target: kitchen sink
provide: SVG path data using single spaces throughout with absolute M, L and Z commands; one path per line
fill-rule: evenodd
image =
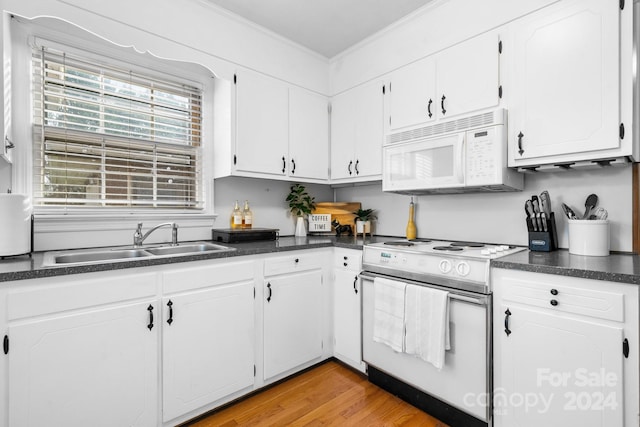
M 166 246 L 150 248 L 146 249 L 146 251 L 154 255 L 160 256 L 167 255 L 177 255 L 194 254 L 206 252 L 214 252 L 227 251 L 233 249 L 228 247 L 212 243 L 202 242 L 203 243 L 189 244 L 180 244 L 176 246 Z
M 43 267 L 49 267 L 91 264 L 95 264 L 130 261 L 144 259 L 163 258 L 177 256 L 182 256 L 199 254 L 232 251 L 236 249 L 234 248 L 207 242 L 188 242 L 174 246 L 168 245 L 142 247 L 144 248 L 133 248 L 129 247 L 125 248 L 101 249 L 87 249 L 64 251 L 46 252 L 43 257 Z
M 117 250 L 93 252 L 92 251 L 84 252 L 70 253 L 59 255 L 53 257 L 55 264 L 65 264 L 86 263 L 102 261 L 109 261 L 144 257 L 148 257 L 149 255 L 145 250 L 139 249 L 134 249 L 130 250 Z

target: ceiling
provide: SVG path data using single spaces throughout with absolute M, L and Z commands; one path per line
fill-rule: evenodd
M 312 50 L 330 59 L 343 51 L 401 18 L 426 5 L 430 0 L 208 0 L 208 1 Z

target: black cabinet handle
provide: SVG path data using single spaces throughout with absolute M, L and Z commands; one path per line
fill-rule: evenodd
M 558 295 L 558 290 L 556 289 L 552 289 L 551 288 L 550 293 L 555 296 L 556 295 Z
M 623 341 L 623 354 L 625 358 L 628 358 L 629 354 L 629 344 L 628 339 L 625 338 Z
M 349 175 L 352 175 L 352 171 L 351 169 L 353 162 L 354 161 L 350 161 L 348 167 L 348 168 Z
M 524 152 L 523 148 L 522 147 L 522 142 L 524 135 L 522 132 L 519 132 L 518 136 L 517 134 L 518 142 L 518 153 L 522 156 Z
M 149 323 L 147 326 L 149 330 L 152 330 L 154 325 L 153 309 L 154 309 L 152 305 L 149 305 L 147 309 L 149 313 Z
M 446 114 L 446 110 L 444 105 L 446 97 L 444 94 L 441 99 L 441 106 L 442 114 L 444 115 Z
M 358 167 L 359 163 L 359 160 L 356 160 L 355 167 L 355 171 L 357 175 L 359 175 L 359 171 Z
M 431 106 L 433 102 L 432 99 L 429 99 L 427 108 L 428 110 L 428 117 L 431 118 L 433 114 L 432 114 L 431 110 Z
M 284 156 L 282 158 L 282 173 L 284 174 L 286 170 L 286 160 Z
M 267 286 L 268 291 L 267 302 L 270 302 L 272 294 L 272 291 L 270 283 L 268 283 Z
M 348 258 L 348 256 L 344 256 L 343 259 L 346 261 Z
M 506 335 L 508 336 L 511 334 L 511 330 L 509 328 L 509 319 L 511 315 L 511 313 L 509 309 L 508 308 L 505 312 L 505 318 L 504 322 L 505 330 Z
M 344 261 L 343 266 L 347 267 L 349 265 L 347 264 L 349 263 L 345 262 Z
M 551 301 L 550 299 L 550 303 L 552 306 L 556 306 L 558 305 L 558 301 L 554 299 L 552 299 Z
M 358 276 L 355 276 L 353 284 L 353 286 L 355 294 L 359 293 L 358 292 L 357 286 Z
M 169 317 L 167 321 L 167 322 L 170 326 L 173 322 L 173 310 L 172 308 L 173 304 L 171 300 L 169 300 L 167 304 L 167 305 L 169 308 Z
M 296 167 L 295 160 L 293 159 L 291 160 L 292 164 L 292 169 L 291 173 L 294 174 L 295 172 Z
M 3 341 L 3 351 L 5 355 L 8 354 L 9 350 L 9 339 L 8 335 L 5 335 Z

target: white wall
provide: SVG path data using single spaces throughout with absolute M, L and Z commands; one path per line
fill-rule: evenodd
M 579 213 L 584 211 L 584 199 L 593 192 L 599 196 L 599 205 L 607 209 L 611 223 L 611 249 L 615 251 L 632 251 L 631 223 L 632 213 L 632 172 L 630 166 L 601 170 L 546 173 L 525 176 L 525 191 L 517 192 L 484 194 L 480 193 L 448 195 L 432 195 L 415 197 L 418 237 L 427 238 L 462 240 L 522 245 L 528 245 L 528 239 L 525 222 L 524 205 L 525 200 L 545 189 L 549 191 L 558 229 L 559 245 L 564 248 L 568 248 L 567 222 L 560 205 L 566 203 Z M 378 214 L 374 232 L 381 235 L 404 235 L 408 217 L 409 196 L 381 192 L 381 184 L 336 188 L 336 199 L 340 201 L 360 201 L 364 208 L 375 208 Z
M 248 199 L 253 213 L 254 227 L 269 228 L 278 228 L 281 235 L 293 235 L 295 230 L 295 218 L 290 215 L 287 202 L 285 200 L 290 190 L 291 183 L 273 180 L 237 177 L 215 179 L 214 188 L 214 202 L 219 215 L 214 224 L 214 228 L 229 228 L 231 212 L 236 199 L 241 203 Z M 309 193 L 318 202 L 333 202 L 333 190 L 327 185 L 303 184 Z

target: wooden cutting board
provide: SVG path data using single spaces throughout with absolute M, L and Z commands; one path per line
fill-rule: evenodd
M 336 219 L 342 225 L 350 224 L 355 232 L 355 217 L 354 212 L 361 208 L 361 202 L 317 202 L 315 210 L 311 213 L 318 214 L 331 214 L 332 221 Z

